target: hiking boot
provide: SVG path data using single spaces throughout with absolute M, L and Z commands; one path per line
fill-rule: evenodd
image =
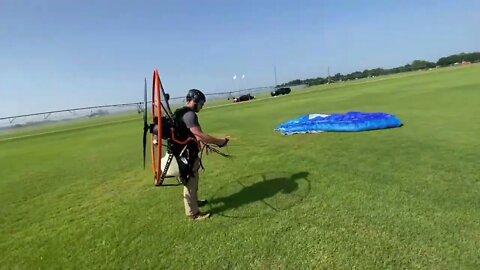
M 194 221 L 199 221 L 208 219 L 210 217 L 210 213 L 204 213 L 198 212 L 198 213 L 193 215 L 189 215 L 187 216 L 189 220 Z
M 198 207 L 202 207 L 206 205 L 207 203 L 208 205 L 208 201 L 206 200 L 199 200 L 198 202 L 197 200 Z

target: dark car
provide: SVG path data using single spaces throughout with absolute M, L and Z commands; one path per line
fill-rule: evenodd
M 251 94 L 248 94 L 240 96 L 237 98 L 233 98 L 233 102 L 235 103 L 236 102 L 246 101 L 255 99 L 255 96 L 249 95 Z
M 288 87 L 282 87 L 284 88 L 279 88 L 274 91 L 271 92 L 271 96 L 273 97 L 276 96 L 289 94 L 291 91 L 292 90 Z

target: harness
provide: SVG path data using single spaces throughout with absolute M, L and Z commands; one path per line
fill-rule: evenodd
M 166 178 L 167 172 L 173 158 L 175 158 L 179 167 L 179 182 L 184 185 L 186 184 L 188 180 L 194 172 L 195 161 L 198 159 L 199 164 L 202 169 L 204 169 L 202 162 L 203 153 L 209 154 L 213 152 L 224 157 L 230 157 L 229 155 L 220 151 L 211 145 L 207 144 L 202 144 L 202 148 L 194 135 L 186 125 L 183 120 L 183 116 L 188 112 L 193 112 L 193 110 L 187 107 L 183 107 L 176 110 L 172 117 L 173 121 L 167 117 L 162 117 L 162 139 L 166 140 L 166 144 L 168 157 L 165 168 L 162 173 L 162 179 Z
M 161 176 L 161 179 L 165 179 L 173 158 L 175 158 L 178 165 L 180 175 L 178 180 L 182 184 L 186 184 L 188 180 L 194 172 L 193 168 L 195 161 L 199 156 L 200 151 L 198 142 L 192 132 L 188 129 L 183 121 L 183 116 L 188 112 L 193 110 L 187 107 L 183 107 L 176 110 L 174 114 L 170 117 L 162 116 L 162 128 L 162 138 L 166 143 L 166 150 L 168 158 L 164 169 Z M 156 125 L 153 129 L 153 134 L 158 134 L 158 130 L 155 130 Z
M 187 107 L 183 107 L 176 110 L 173 116 L 175 122 L 173 130 L 171 127 L 172 138 L 167 138 L 167 152 L 172 154 L 177 159 L 177 163 L 179 167 L 180 177 L 179 176 L 181 184 L 186 184 L 191 175 L 194 173 L 194 163 L 199 157 L 199 143 L 192 132 L 187 127 L 183 120 L 183 116 L 188 112 L 192 112 L 194 111 Z M 162 173 L 166 174 L 166 170 Z

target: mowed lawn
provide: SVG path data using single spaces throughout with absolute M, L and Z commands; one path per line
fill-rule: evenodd
M 287 96 L 206 109 L 199 114 L 203 130 L 215 135 L 230 135 L 232 139 L 228 151 L 234 158 L 228 159 L 213 155 L 204 156 L 205 171 L 201 173 L 200 196 L 212 202 L 203 210 L 213 212 L 212 220 L 197 223 L 188 221 L 184 215 L 181 187 L 154 187 L 150 170 L 142 167 L 141 144 L 142 123 L 140 115 L 125 116 L 126 121 L 105 121 L 104 125 L 81 123 L 82 128 L 57 126 L 58 132 L 31 130 L 32 136 L 0 141 L 0 269 L 86 269 L 97 268 L 120 269 L 402 269 L 480 269 L 480 65 L 467 67 L 415 73 L 311 88 L 294 92 Z M 284 136 L 272 130 L 280 123 L 310 113 L 344 113 L 349 111 L 384 112 L 396 115 L 405 123 L 402 128 L 354 133 L 328 133 Z

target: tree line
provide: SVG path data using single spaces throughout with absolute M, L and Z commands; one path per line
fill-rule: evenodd
M 443 67 L 456 65 L 464 63 L 473 63 L 480 62 L 480 52 L 474 52 L 472 53 L 462 53 L 440 58 L 436 63 L 423 60 L 415 60 L 411 63 L 406 65 L 389 69 L 378 68 L 372 69 L 366 69 L 363 71 L 356 71 L 346 75 L 343 75 L 339 73 L 329 77 L 321 77 L 305 79 L 305 80 L 298 79 L 276 86 L 278 87 L 305 84 L 309 86 L 342 81 L 373 77 L 404 72 L 422 70 L 439 67 Z

